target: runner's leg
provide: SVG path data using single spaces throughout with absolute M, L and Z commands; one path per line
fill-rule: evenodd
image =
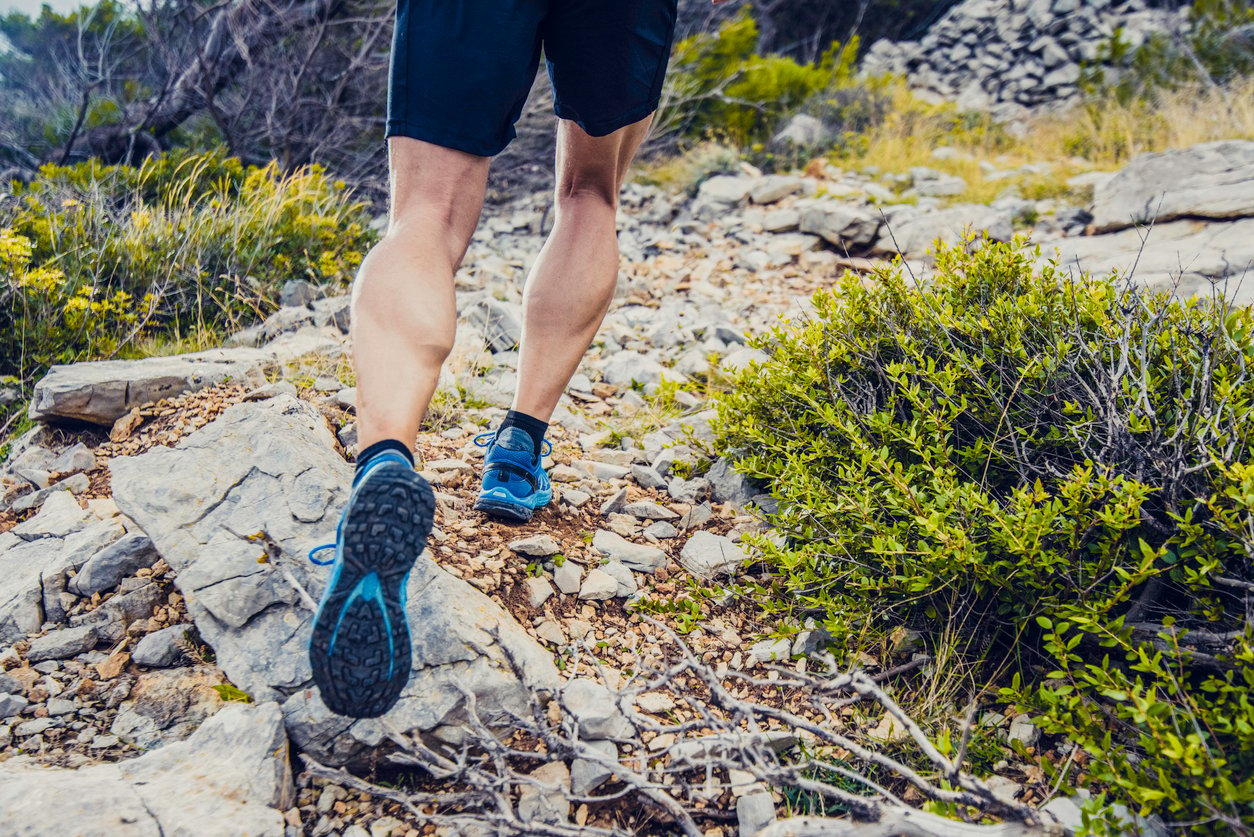
M 465 253 L 482 209 L 489 159 L 402 136 L 389 138 L 391 206 L 387 233 L 364 260 L 353 287 L 351 329 L 356 386 L 359 450 L 384 439 L 398 439 L 411 446 L 436 387 L 442 364 L 454 344 L 456 314 L 453 276 Z
M 651 115 L 606 136 L 592 137 L 571 120 L 560 120 L 558 132 L 554 225 L 524 287 L 524 317 L 519 366 L 519 382 L 512 409 L 547 422 L 600 325 L 612 299 L 619 270 L 616 221 L 619 192 L 631 162 L 648 131 Z

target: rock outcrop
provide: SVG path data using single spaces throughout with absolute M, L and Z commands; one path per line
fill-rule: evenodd
M 308 549 L 332 539 L 351 478 L 351 467 L 335 452 L 332 435 L 323 417 L 306 402 L 282 394 L 266 401 L 240 403 L 174 448 L 157 447 L 137 457 L 120 457 L 111 462 L 113 493 L 118 506 L 144 530 L 176 573 L 176 581 L 202 638 L 215 650 L 217 662 L 233 682 L 256 699 L 281 701 L 294 743 L 317 758 L 341 764 L 380 742 L 384 723 L 397 730 L 456 737 L 456 724 L 464 718 L 463 685 L 477 696 L 480 714 L 489 720 L 522 711 L 530 692 L 554 687 L 558 677 L 551 659 L 513 620 L 483 594 L 442 570 L 426 556 L 420 557 L 409 579 L 408 604 L 413 632 L 413 676 L 398 705 L 383 720 L 355 722 L 329 713 L 311 686 L 307 647 L 314 607 L 330 572 L 305 560 Z
M 132 760 L 69 770 L 23 765 L 16 759 L 0 764 L 0 817 L 5 833 L 17 837 L 60 837 L 71 834 L 97 834 L 121 837 L 157 837 L 161 835 L 230 834 L 257 837 L 283 837 L 285 830 L 281 811 L 293 805 L 293 786 L 281 710 L 275 702 L 254 706 L 235 704 L 224 706 L 185 741 L 174 743 Z
M 1224 220 L 1254 217 L 1254 141 L 1233 140 L 1200 144 L 1189 148 L 1139 156 L 1112 177 L 1095 187 L 1092 228 L 1097 232 L 1108 232 L 1149 224 L 1159 224 L 1183 218 Z
M 276 342 L 260 349 L 246 348 L 216 349 L 167 357 L 154 357 L 135 360 L 108 360 L 53 366 L 35 386 L 28 412 L 32 420 L 72 419 L 97 424 L 110 425 L 135 407 L 230 380 L 265 382 L 260 372 L 264 365 L 305 353 L 338 347 L 338 341 L 330 337 L 321 338 L 314 332 L 306 332 L 296 339 Z

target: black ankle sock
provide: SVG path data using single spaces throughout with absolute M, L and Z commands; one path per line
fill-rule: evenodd
M 518 427 L 526 432 L 532 439 L 535 452 L 541 453 L 541 447 L 548 427 L 547 423 L 521 412 L 509 410 L 497 431 L 498 436 L 502 430 L 512 426 Z
M 385 439 L 374 443 L 359 452 L 356 458 L 356 468 L 354 479 L 354 485 L 369 460 L 378 454 L 389 450 L 399 452 L 409 461 L 410 465 L 414 466 L 414 456 L 408 445 L 396 439 Z

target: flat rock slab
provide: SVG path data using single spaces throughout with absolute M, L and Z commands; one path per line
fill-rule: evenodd
M 307 650 L 315 601 L 320 597 L 332 570 L 309 563 L 307 550 L 332 539 L 351 481 L 352 467 L 334 452 L 331 431 L 315 408 L 286 394 L 265 401 L 235 404 L 212 423 L 183 439 L 176 448 L 157 447 L 136 457 L 120 457 L 111 461 L 113 496 L 119 507 L 147 533 L 176 574 L 175 583 L 186 597 L 191 617 L 231 681 L 256 699 L 282 701 L 290 735 L 300 747 L 326 763 L 344 763 L 383 740 L 383 723 L 396 730 L 451 736 L 464 715 L 465 699 L 456 682 L 475 693 L 484 720 L 522 711 L 530 689 L 553 687 L 559 678 L 551 657 L 509 616 L 478 590 L 446 573 L 424 555 L 419 558 L 409 578 L 408 604 L 413 646 L 413 675 L 397 706 L 383 718 L 358 722 L 329 713 L 313 689 Z M 512 673 L 511 660 L 526 674 L 522 681 Z
M 1092 226 L 1096 232 L 1107 232 L 1155 222 L 1160 223 L 1181 218 L 1199 218 L 1229 220 L 1254 216 L 1254 141 L 1232 140 L 1200 144 L 1189 148 L 1139 156 L 1114 176 L 1095 188 Z
M 339 345 L 339 341 L 327 336 L 303 333 L 257 348 L 212 349 L 200 352 L 135 360 L 105 360 L 53 366 L 34 388 L 28 414 L 32 420 L 74 419 L 109 426 L 135 407 L 230 380 L 241 380 L 262 384 L 261 370 L 264 364 Z
M 256 706 L 232 704 L 222 708 L 185 741 L 173 743 L 132 760 L 68 770 L 7 762 L 0 764 L 0 818 L 6 834 L 16 837 L 60 837 L 71 834 L 98 834 L 113 837 L 151 837 L 213 833 L 273 837 L 285 835 L 281 811 L 293 805 L 294 792 L 280 707 L 273 703 Z
M 93 513 L 79 508 L 73 499 L 66 495 L 64 508 L 60 507 L 61 500 L 0 537 L 0 648 L 39 631 L 44 621 L 65 615 L 54 612 L 59 608 L 58 593 L 65 589 L 67 570 L 80 568 L 94 553 L 125 535 L 125 531 L 119 520 L 99 520 Z
M 1227 281 L 1226 293 L 1234 303 L 1244 305 L 1254 304 L 1254 284 L 1247 279 L 1254 264 L 1254 217 L 1232 222 L 1207 223 L 1194 220 L 1184 220 L 1155 225 L 1151 230 L 1125 230 L 1109 234 L 1063 239 L 1041 249 L 1046 258 L 1057 248 L 1061 268 L 1087 271 L 1095 275 L 1117 272 L 1122 275 L 1131 274 L 1138 284 L 1154 291 L 1174 290 L 1180 297 L 1211 294 L 1212 283 Z
M 968 234 L 979 238 L 985 236 L 994 241 L 1005 242 L 1013 238 L 1013 217 L 1009 212 L 975 204 L 962 204 L 943 209 L 921 211 L 909 206 L 896 207 L 881 231 L 874 249 L 882 253 L 898 253 L 909 258 L 925 258 L 934 250 L 936 239 L 951 245 L 960 244 Z

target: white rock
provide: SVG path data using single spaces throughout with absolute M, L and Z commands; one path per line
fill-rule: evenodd
M 582 571 L 579 565 L 567 559 L 559 566 L 554 569 L 554 581 L 558 589 L 564 594 L 571 595 L 579 592 L 582 575 Z
M 862 249 L 874 243 L 881 225 L 881 219 L 877 213 L 835 201 L 813 201 L 801 210 L 799 229 L 804 233 L 816 234 L 839 248 Z
M 748 557 L 743 549 L 726 537 L 702 530 L 694 533 L 686 543 L 681 552 L 680 562 L 688 571 L 701 578 L 712 579 L 721 575 L 734 575 L 746 561 Z
M 297 352 L 338 345 L 338 341 L 323 340 L 276 343 L 261 349 L 247 348 L 215 349 L 187 354 L 131 360 L 105 360 L 53 366 L 34 388 L 29 413 L 31 419 L 71 418 L 102 425 L 110 425 L 133 408 L 229 380 L 265 383 L 260 369 L 267 363 L 287 359 Z
M 758 792 L 744 795 L 737 800 L 736 809 L 740 837 L 753 837 L 776 820 L 776 816 L 773 799 L 769 791 L 764 789 Z
M 1040 738 L 1040 729 L 1031 723 L 1028 715 L 1018 715 L 1012 721 L 1008 734 L 1009 740 L 1021 742 L 1025 747 L 1033 747 Z
M 600 740 L 626 737 L 632 732 L 632 726 L 619 709 L 614 693 L 602 684 L 583 678 L 572 679 L 563 689 L 560 696 L 561 706 L 576 722 L 581 739 Z
M 554 593 L 552 586 L 546 578 L 540 577 L 530 577 L 525 580 L 524 584 L 527 590 L 531 607 L 538 610 Z
M 550 535 L 544 534 L 537 534 L 513 541 L 509 545 L 509 549 L 516 553 L 530 557 L 544 558 L 558 554 L 562 551 L 560 543 Z
M 617 583 L 616 597 L 628 597 L 634 595 L 638 589 L 637 585 L 630 569 L 616 561 L 610 561 L 598 569 L 613 577 Z
M 579 598 L 583 600 L 605 600 L 613 598 L 618 595 L 619 583 L 615 577 L 600 568 L 591 570 L 584 579 L 579 592 Z
M 638 696 L 636 700 L 636 706 L 642 712 L 649 714 L 660 714 L 671 711 L 675 706 L 675 701 L 668 695 L 657 692 L 646 692 Z
M 325 419 L 313 406 L 285 395 L 260 402 L 233 405 L 212 423 L 181 440 L 175 448 L 157 446 L 139 456 L 114 458 L 110 463 L 114 498 L 123 512 L 148 534 L 171 567 L 200 635 L 215 650 L 217 662 L 232 682 L 258 700 L 283 699 L 287 729 L 300 748 L 326 763 L 342 764 L 380 743 L 371 725 L 352 725 L 331 714 L 312 687 L 307 651 L 313 611 L 293 582 L 317 602 L 332 569 L 293 559 L 331 537 L 351 482 L 352 468 L 337 453 Z M 554 688 L 560 680 L 550 654 L 487 596 L 441 569 L 426 553 L 418 558 L 409 576 L 408 601 L 412 612 L 422 613 L 422 630 L 411 630 L 413 675 L 386 721 L 401 731 L 448 735 L 461 705 L 452 678 L 471 686 L 482 710 L 490 715 L 523 710 L 533 690 Z M 280 558 L 259 562 L 267 547 L 259 532 L 271 539 Z M 525 671 L 525 682 L 516 679 L 507 660 L 507 652 Z
M 255 837 L 283 837 L 285 830 L 281 811 L 293 807 L 294 794 L 281 711 L 274 702 L 255 706 L 231 702 L 206 722 L 187 740 L 170 744 L 132 760 L 68 770 L 0 762 L 0 821 L 20 826 L 18 833 L 26 835 L 61 835 L 82 833 L 86 823 L 98 834 L 204 834 L 206 823 L 212 823 L 215 834 L 249 834 Z
M 749 197 L 755 204 L 770 204 L 801 191 L 804 184 L 803 178 L 789 175 L 771 175 L 764 177 L 751 187 L 749 191 Z
M 643 572 L 652 572 L 666 563 L 665 551 L 653 546 L 632 543 L 621 536 L 606 530 L 599 530 L 594 534 L 593 547 L 606 556 L 621 563 L 631 569 Z
M 755 643 L 750 647 L 749 652 L 752 657 L 760 662 L 786 661 L 790 658 L 792 642 L 782 637 L 781 639 L 765 639 Z
M 624 505 L 623 512 L 639 519 L 652 520 L 667 520 L 678 519 L 680 515 L 671 510 L 652 501 L 640 501 Z
M 566 821 L 570 806 L 566 795 L 571 789 L 571 776 L 565 764 L 559 760 L 542 765 L 531 772 L 530 777 L 535 783 L 523 784 L 520 789 L 517 807 L 519 819 L 525 823 L 532 822 L 561 823 Z
M 584 796 L 592 793 L 613 775 L 612 768 L 587 759 L 577 758 L 572 761 L 570 775 L 570 788 L 573 795 Z M 589 741 L 583 743 L 594 751 L 603 759 L 611 763 L 617 762 L 618 754 L 616 745 L 611 741 Z

